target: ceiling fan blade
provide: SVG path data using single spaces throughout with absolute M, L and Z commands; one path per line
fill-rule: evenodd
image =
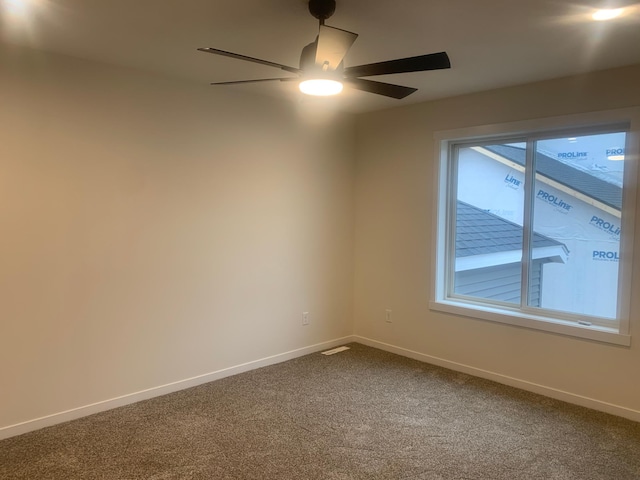
M 234 81 L 214 82 L 209 85 L 232 85 L 236 84 L 255 83 L 261 82 L 278 81 L 286 82 L 287 81 L 293 81 L 300 80 L 299 77 L 287 77 L 283 78 L 274 78 L 258 79 L 244 80 Z
M 197 50 L 204 52 L 233 58 L 274 67 L 293 73 L 300 73 L 301 71 L 299 68 L 291 67 L 273 62 L 268 61 L 255 58 L 230 52 L 225 51 L 213 48 L 208 47 L 206 48 L 198 48 Z
M 355 33 L 321 24 L 318 37 L 315 64 L 322 67 L 326 62 L 328 70 L 334 70 L 338 67 L 358 36 Z
M 370 64 L 344 68 L 344 75 L 348 77 L 361 77 L 402 73 L 424 71 L 451 68 L 449 57 L 445 52 L 430 54 Z
M 386 83 L 357 78 L 344 78 L 343 82 L 356 89 L 363 91 L 397 99 L 402 99 L 416 91 L 416 88 L 402 86 Z

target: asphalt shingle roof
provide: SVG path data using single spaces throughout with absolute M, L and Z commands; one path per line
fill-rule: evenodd
M 456 258 L 476 255 L 518 250 L 522 248 L 522 227 L 491 213 L 458 200 L 456 218 Z M 534 232 L 533 239 L 533 248 L 538 248 L 550 246 L 561 246 L 567 251 L 566 246 L 562 243 L 540 234 Z
M 536 152 L 536 168 L 539 173 L 600 202 L 618 210 L 622 209 L 622 188 L 556 160 L 539 152 Z M 506 145 L 492 145 L 483 147 L 490 151 L 524 166 L 525 162 L 525 149 Z

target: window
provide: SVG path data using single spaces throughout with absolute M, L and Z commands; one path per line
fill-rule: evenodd
M 634 109 L 633 115 L 617 112 L 610 121 L 588 126 L 582 116 L 573 128 L 569 119 L 559 119 L 550 126 L 535 122 L 442 133 L 437 136 L 439 156 L 435 286 L 431 308 L 478 318 L 628 345 L 628 315 L 631 261 L 637 147 L 632 141 L 637 113 Z

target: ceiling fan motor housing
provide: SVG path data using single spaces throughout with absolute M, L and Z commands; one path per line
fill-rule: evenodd
M 334 69 L 330 71 L 326 71 L 323 66 L 316 63 L 316 54 L 318 46 L 318 39 L 304 47 L 301 53 L 299 64 L 304 76 L 311 76 L 327 78 L 334 78 L 338 79 L 342 77 L 344 66 L 344 62 L 342 62 Z
M 336 0 L 309 0 L 309 9 L 310 13 L 322 23 L 327 19 L 331 17 L 334 13 L 336 8 Z
M 303 71 L 312 71 L 315 67 L 315 60 L 317 48 L 317 40 L 309 44 L 304 47 L 301 53 L 300 60 L 300 69 Z

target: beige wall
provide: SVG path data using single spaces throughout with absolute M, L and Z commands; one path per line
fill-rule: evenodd
M 356 270 L 354 296 L 355 335 L 449 362 L 492 377 L 510 378 L 546 389 L 569 393 L 575 401 L 581 397 L 626 408 L 640 420 L 640 345 L 636 340 L 640 333 L 640 297 L 633 297 L 631 320 L 632 347 L 620 347 L 430 311 L 428 305 L 431 289 L 432 246 L 435 238 L 432 229 L 432 215 L 434 211 L 433 174 L 434 151 L 433 136 L 436 131 L 640 105 L 640 66 L 631 67 L 448 99 L 360 116 L 358 121 L 357 138 L 356 227 Z M 640 222 L 636 222 L 633 292 L 640 292 Z M 385 323 L 385 308 L 393 310 L 393 324 Z
M 2 47 L 0 63 L 0 428 L 334 339 L 352 334 L 354 120 L 347 115 L 306 116 L 295 103 L 236 94 L 232 91 L 186 83 L 74 59 Z M 301 326 L 302 311 L 311 312 L 311 326 Z

